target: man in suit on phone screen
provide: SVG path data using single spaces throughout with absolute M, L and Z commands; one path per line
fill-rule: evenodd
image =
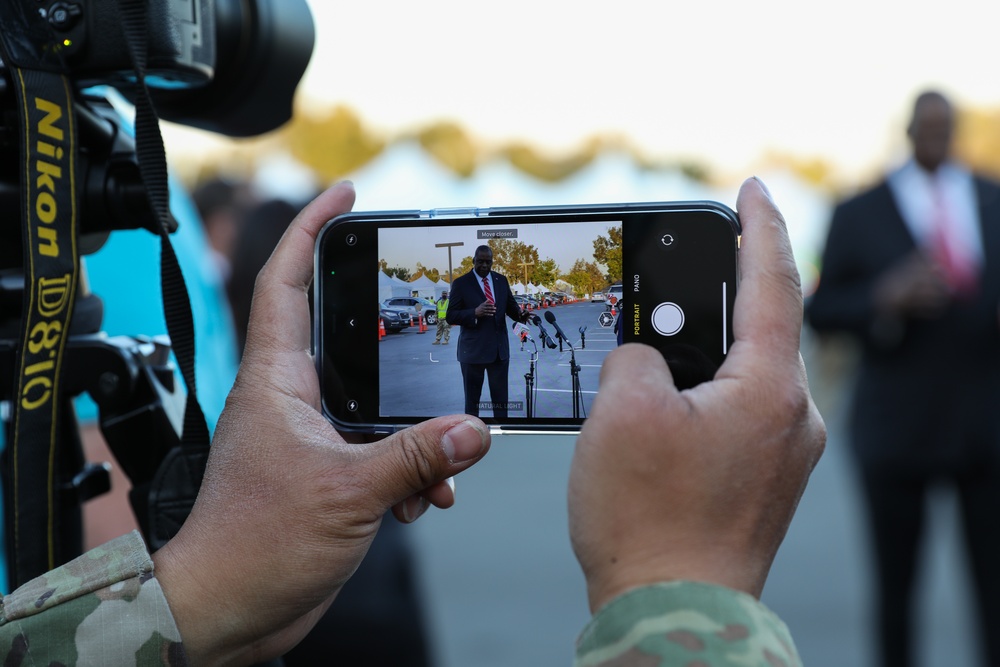
M 524 323 L 528 315 L 520 309 L 513 297 L 507 279 L 492 270 L 493 254 L 488 245 L 482 245 L 476 249 L 473 259 L 473 271 L 456 278 L 453 283 L 446 317 L 448 324 L 461 326 L 456 354 L 462 370 L 466 413 L 478 417 L 484 377 L 488 379 L 491 405 L 494 419 L 505 420 L 508 415 L 508 375 L 510 352 L 506 317 Z

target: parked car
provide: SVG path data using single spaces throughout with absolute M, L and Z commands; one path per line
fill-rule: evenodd
M 413 314 L 412 310 L 397 308 L 391 308 L 379 303 L 379 315 L 387 332 L 392 332 L 396 333 L 410 326 L 410 319 Z
M 539 301 L 532 295 L 515 295 L 515 299 L 519 305 L 523 308 L 529 307 L 534 310 L 539 308 Z
M 437 308 L 435 304 L 427 299 L 419 297 L 393 297 L 382 302 L 382 305 L 394 309 L 407 309 L 415 316 L 419 314 L 423 316 L 427 325 L 436 325 L 437 321 Z
M 616 283 L 608 288 L 606 292 L 606 297 L 605 299 L 607 307 L 610 309 L 613 305 L 617 307 L 622 298 L 623 292 L 623 288 L 621 283 Z
M 602 291 L 596 291 L 591 294 L 590 301 L 593 302 L 605 302 L 605 297 Z
M 560 298 L 553 292 L 545 292 L 538 295 L 541 299 L 542 303 L 547 306 L 551 306 L 561 302 Z

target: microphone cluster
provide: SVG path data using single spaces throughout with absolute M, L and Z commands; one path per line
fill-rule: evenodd
M 544 347 L 547 347 L 554 350 L 557 346 L 541 322 L 541 318 L 537 315 L 531 315 L 531 323 L 538 327 L 540 332 L 540 337 Z M 551 315 L 549 311 L 546 315 Z

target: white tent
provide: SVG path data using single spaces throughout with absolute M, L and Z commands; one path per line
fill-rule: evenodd
M 512 292 L 517 295 L 522 295 L 526 293 L 526 288 L 522 283 L 518 282 L 511 285 L 510 286 Z
M 443 277 L 439 279 L 435 285 L 435 295 L 434 299 L 435 301 L 441 297 L 444 291 L 450 291 L 450 285 L 446 279 Z
M 436 299 L 436 286 L 438 285 L 425 274 L 421 274 L 420 277 L 408 283 L 410 290 L 417 293 L 420 297 L 433 300 Z
M 410 286 L 410 283 L 401 279 L 398 276 L 394 275 L 390 277 L 393 284 L 397 289 L 401 288 L 405 289 L 405 294 L 401 291 L 393 296 L 412 296 L 412 290 Z
M 531 283 L 529 283 L 526 289 L 527 293 L 532 295 L 538 293 L 543 290 Z
M 389 276 L 379 269 L 378 274 L 378 298 L 380 302 L 390 298 L 410 295 L 410 290 L 408 284 L 404 282 Z

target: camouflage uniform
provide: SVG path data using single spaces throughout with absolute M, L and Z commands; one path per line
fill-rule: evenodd
M 627 592 L 600 609 L 584 631 L 578 642 L 575 667 L 675 667 L 716 667 L 726 665 L 757 667 L 801 667 L 801 662 L 786 626 L 780 619 L 750 595 L 725 588 L 702 583 L 680 581 L 651 585 Z
M 26 584 L 3 599 L 0 614 L 0 658 L 5 666 L 35 665 L 140 667 L 188 665 L 187 659 L 165 597 L 153 575 L 153 564 L 138 533 L 133 532 L 91 551 L 77 559 Z M 716 667 L 726 665 L 773 667 L 802 667 L 786 626 L 753 597 L 726 588 L 692 582 L 671 582 L 638 588 L 619 597 L 601 609 L 585 629 L 578 643 L 575 667 L 673 666 L 684 667 Z
M 73 561 L 33 580 L 3 598 L 0 613 L 0 656 L 4 665 L 119 666 L 125 667 L 184 666 L 188 664 L 178 631 L 161 588 L 153 575 L 153 563 L 138 532 L 132 532 L 86 553 Z

